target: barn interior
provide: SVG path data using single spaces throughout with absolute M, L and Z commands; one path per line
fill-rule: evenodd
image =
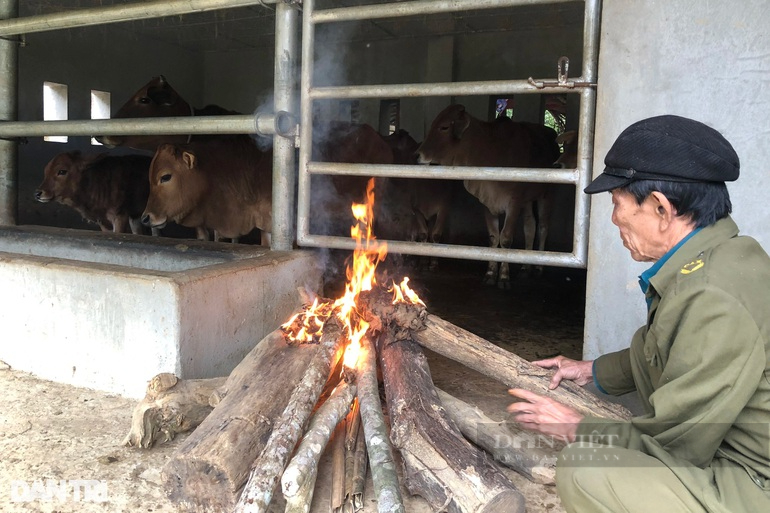
M 273 5 L 253 5 L 213 11 L 27 34 L 19 50 L 19 121 L 43 120 L 43 83 L 66 85 L 68 120 L 91 120 L 93 92 L 108 93 L 112 113 L 152 76 L 163 75 L 190 104 L 199 107 L 213 103 L 245 114 L 271 108 L 274 74 L 275 19 Z M 322 24 L 316 28 L 314 52 L 314 79 L 316 86 L 335 86 L 507 80 L 556 79 L 559 57 L 568 56 L 570 77 L 581 75 L 585 5 L 581 2 L 547 3 L 500 8 Z M 435 115 L 449 103 L 460 103 L 481 120 L 495 119 L 497 100 L 506 99 L 507 114 L 516 121 L 543 122 L 545 115 L 556 115 L 564 131 L 578 128 L 581 96 L 574 94 L 542 94 L 444 96 L 316 100 L 312 104 L 312 119 L 320 122 L 335 121 L 368 123 L 384 135 L 401 128 L 420 142 Z M 547 266 L 542 276 L 515 276 L 512 291 L 499 291 L 481 284 L 485 262 L 481 259 L 447 259 L 437 272 L 413 280 L 447 280 L 446 291 L 438 295 L 451 303 L 469 305 L 465 298 L 472 289 L 477 296 L 479 308 L 471 317 L 486 319 L 477 323 L 477 328 L 496 330 L 496 323 L 532 317 L 518 312 L 537 304 L 526 300 L 534 291 L 561 303 L 561 288 L 568 280 L 572 287 L 586 282 L 584 268 Z M 45 164 L 60 152 L 78 150 L 87 153 L 106 151 L 86 136 L 71 136 L 64 142 L 50 142 L 41 137 L 29 137 L 18 148 L 18 224 L 94 230 L 99 227 L 85 222 L 75 210 L 64 205 L 34 201 Z M 485 247 L 488 241 L 480 202 L 459 186 L 444 234 L 445 243 Z M 575 186 L 556 183 L 557 194 L 545 251 L 573 252 Z M 91 0 L 23 2 L 19 7 L 21 17 L 130 3 L 107 0 Z M 566 309 L 576 325 L 570 329 L 580 331 L 584 301 L 579 300 L 540 312 L 546 316 L 539 326 L 560 325 Z M 314 6 L 319 10 L 385 2 L 320 1 Z M 162 235 L 177 238 L 195 237 L 191 229 L 169 224 Z M 344 275 L 338 260 L 326 270 L 329 281 Z M 513 247 L 523 248 L 523 232 L 519 221 Z M 109 154 L 133 153 L 139 150 L 115 148 Z M 543 340 L 536 330 L 521 340 Z M 466 287 L 451 287 L 461 277 L 467 277 Z M 258 234 L 250 234 L 243 242 L 259 242 Z M 580 348 L 570 348 L 570 354 L 580 354 Z
M 113 112 L 151 77 L 163 75 L 192 106 L 215 104 L 246 114 L 271 110 L 274 90 L 275 8 L 269 3 L 204 12 L 26 34 L 21 38 L 18 67 L 18 121 L 44 120 L 44 83 L 67 87 L 67 120 L 92 120 L 94 97 L 109 98 L 109 111 Z M 418 84 L 537 79 L 556 80 L 561 56 L 569 57 L 569 76 L 580 76 L 583 68 L 584 2 L 536 2 L 500 8 L 324 24 L 315 29 L 314 75 L 317 86 L 363 86 L 379 84 Z M 386 262 L 390 272 L 407 274 L 431 312 L 529 360 L 562 354 L 578 359 L 582 353 L 586 276 L 584 265 L 547 265 L 542 274 L 519 272 L 516 264 L 510 291 L 483 284 L 485 258 L 442 258 L 436 271 L 429 272 L 415 265 L 415 256 L 393 252 Z M 547 115 L 557 118 L 562 131 L 578 129 L 581 109 L 579 94 L 473 94 L 318 100 L 312 104 L 312 120 L 367 123 L 385 135 L 404 128 L 419 142 L 423 139 L 435 114 L 451 103 L 462 103 L 476 118 L 493 120 L 501 100 L 512 120 L 542 123 Z M 97 225 L 86 223 L 76 211 L 63 205 L 34 201 L 45 164 L 60 152 L 76 150 L 88 153 L 132 154 L 138 150 L 94 146 L 91 136 L 71 136 L 54 141 L 28 136 L 18 147 L 18 225 L 60 229 L 64 237 L 78 237 L 70 230 L 98 232 Z M 435 384 L 502 418 L 506 401 L 505 388 L 441 356 L 429 353 Z M 460 187 L 444 235 L 445 244 L 485 248 L 488 239 L 480 203 Z M 572 253 L 575 243 L 575 185 L 556 184 L 557 197 L 545 251 Z M 34 0 L 19 3 L 19 17 L 32 16 L 133 3 L 119 0 Z M 338 258 L 324 259 L 325 294 L 333 296 L 345 275 Z M 390 3 L 384 0 L 321 0 L 314 3 L 317 10 Z M 168 225 L 161 235 L 192 247 L 195 234 L 190 228 Z M 125 235 L 110 252 L 137 240 L 152 247 L 151 237 Z M 230 252 L 227 242 L 207 242 L 201 251 Z M 258 232 L 241 239 L 241 245 L 258 244 Z M 523 248 L 523 229 L 519 225 L 513 244 Z M 554 507 L 551 501 L 541 501 L 541 507 Z M 343 258 L 347 251 L 331 250 Z M 187 377 L 210 377 L 190 372 Z M 135 377 L 145 382 L 151 375 Z

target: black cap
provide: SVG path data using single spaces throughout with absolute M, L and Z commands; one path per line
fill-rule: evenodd
M 674 115 L 664 115 L 641 120 L 631 125 L 620 134 L 606 155 L 604 172 L 583 190 L 586 194 L 592 194 L 622 187 L 636 180 L 661 180 L 683 182 L 723 182 L 736 180 L 739 175 L 739 158 L 730 143 L 716 130 L 698 121 Z

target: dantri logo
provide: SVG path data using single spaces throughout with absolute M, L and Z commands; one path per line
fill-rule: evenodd
M 106 502 L 108 495 L 107 481 L 101 480 L 62 480 L 46 479 L 29 482 L 21 480 L 12 480 L 10 486 L 10 496 L 12 502 L 32 502 L 36 501 L 47 502 Z

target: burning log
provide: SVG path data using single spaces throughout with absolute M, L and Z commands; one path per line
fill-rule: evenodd
M 536 436 L 512 425 L 505 426 L 489 418 L 476 408 L 453 396 L 436 388 L 440 400 L 448 415 L 455 423 L 466 438 L 492 455 L 495 461 L 503 464 L 536 483 L 546 485 L 555 485 L 555 466 L 557 449 L 547 451 L 542 449 Z
M 418 345 L 408 337 L 408 329 L 399 334 L 395 329 L 384 330 L 380 338 L 380 357 L 391 424 L 391 439 L 400 452 L 405 465 L 406 485 L 411 492 L 423 496 L 434 509 L 455 512 L 497 512 L 522 513 L 526 510 L 524 498 L 505 475 L 479 450 L 470 445 L 443 408 L 433 384 L 426 358 Z
M 631 418 L 631 412 L 620 405 L 605 401 L 570 381 L 563 381 L 558 388 L 549 391 L 548 386 L 552 371 L 535 366 L 522 358 L 434 315 L 427 315 L 424 322 L 424 329 L 415 331 L 414 340 L 422 346 L 465 365 L 512 388 L 521 388 L 549 396 L 558 401 L 575 409 L 583 415 L 599 416 L 614 420 L 625 421 Z
M 368 338 L 364 338 L 361 342 L 361 351 L 357 367 L 357 380 L 360 411 L 372 476 L 374 490 L 380 512 L 404 513 L 404 506 L 400 491 L 399 483 L 391 447 L 388 437 L 380 400 L 376 366 L 377 360 L 375 348 Z
M 238 499 L 238 493 L 247 479 L 252 463 L 265 445 L 279 417 L 289 401 L 294 386 L 301 381 L 310 363 L 321 348 L 318 344 L 288 345 L 282 332 L 276 330 L 260 341 L 232 372 L 224 384 L 221 401 L 198 427 L 181 445 L 163 468 L 162 474 L 167 494 L 184 508 L 193 511 L 232 511 Z
M 340 357 L 343 339 L 342 331 L 336 323 L 326 321 L 320 342 L 320 349 L 305 372 L 301 381 L 294 389 L 288 404 L 274 425 L 272 432 L 264 448 L 254 463 L 247 482 L 235 508 L 235 513 L 267 512 L 276 485 L 296 444 L 304 429 L 308 418 L 322 391 L 336 360 Z
M 307 486 L 307 482 L 315 482 L 318 464 L 322 453 L 336 427 L 346 416 L 350 409 L 355 397 L 356 386 L 341 382 L 331 395 L 315 413 L 300 444 L 282 475 L 281 480 L 283 495 L 292 506 L 291 511 L 303 511 L 302 506 L 309 508 L 312 501 L 313 486 Z M 306 490 L 307 494 L 300 494 L 300 490 Z
M 134 410 L 130 429 L 122 444 L 132 447 L 150 448 L 155 442 L 163 443 L 174 439 L 175 435 L 196 428 L 209 414 L 214 408 L 209 399 L 215 391 L 225 383 L 226 378 L 182 380 L 170 373 L 161 373 L 152 378 L 148 384 L 146 396 Z

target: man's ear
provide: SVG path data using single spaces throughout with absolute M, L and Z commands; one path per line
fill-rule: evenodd
M 671 223 L 676 217 L 677 213 L 676 209 L 666 196 L 658 191 L 653 191 L 649 197 L 655 213 L 658 217 L 660 221 L 664 222 L 667 225 Z

